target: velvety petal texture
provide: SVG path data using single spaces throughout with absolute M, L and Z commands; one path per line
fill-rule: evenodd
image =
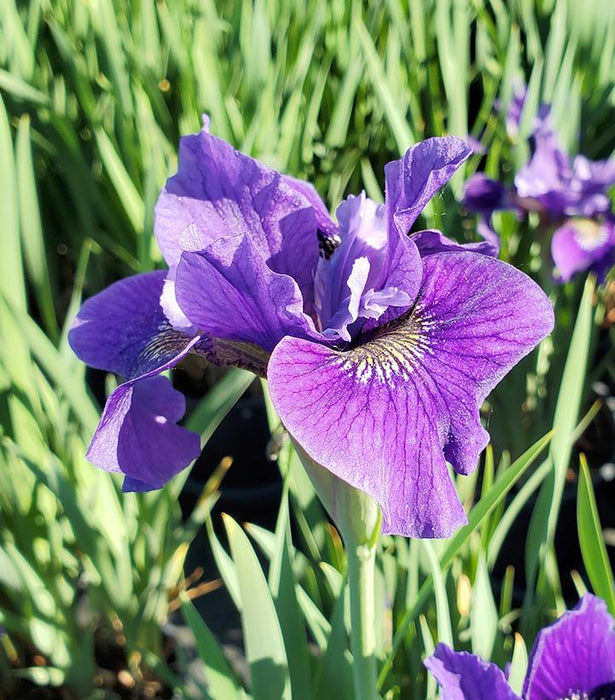
M 530 657 L 523 693 L 524 700 L 549 700 L 574 697 L 588 697 L 596 687 L 615 682 L 615 636 L 614 621 L 603 600 L 587 593 L 573 610 L 567 612 L 556 622 L 539 633 Z
M 446 466 L 445 457 L 460 474 L 472 472 L 489 438 L 478 417 L 480 405 L 494 385 L 551 330 L 554 321 L 551 306 L 539 287 L 517 270 L 490 257 L 463 252 L 433 254 L 423 259 L 423 284 L 411 313 L 354 349 L 340 351 L 295 338 L 284 338 L 273 352 L 268 369 L 269 387 L 274 404 L 284 424 L 311 457 L 352 485 L 369 493 L 382 506 L 384 532 L 418 537 L 446 537 L 467 521 Z
M 86 456 L 96 466 L 111 472 L 121 472 L 138 480 L 142 490 L 159 487 L 179 470 L 187 466 L 200 452 L 199 436 L 176 425 L 184 413 L 184 399 L 165 378 L 156 376 L 174 365 L 200 342 L 200 336 L 191 337 L 172 328 L 159 303 L 165 277 L 165 272 L 152 272 L 122 280 L 84 303 L 69 333 L 69 341 L 76 354 L 91 366 L 117 373 L 128 380 L 110 395 Z
M 189 336 L 175 330 L 163 312 L 160 301 L 166 274 L 163 270 L 126 278 L 112 285 L 83 304 L 70 329 L 69 342 L 76 355 L 90 366 L 112 372 L 128 379 L 135 378 L 165 364 L 179 353 L 192 340 Z
M 483 660 L 476 656 L 467 652 L 455 652 L 446 645 L 439 642 L 432 656 L 425 660 L 424 664 L 436 679 L 441 688 L 440 696 L 441 700 L 520 700 L 510 687 L 502 670 L 494 664 Z

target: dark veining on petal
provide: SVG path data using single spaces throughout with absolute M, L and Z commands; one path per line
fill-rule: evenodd
M 129 378 L 142 374 L 156 367 L 162 363 L 171 355 L 181 352 L 190 340 L 189 336 L 172 328 L 169 323 L 164 322 L 158 328 L 158 332 L 135 358 L 131 366 L 130 371 Z
M 430 333 L 436 324 L 431 316 L 422 312 L 418 304 L 410 314 L 398 319 L 379 331 L 368 341 L 347 352 L 341 353 L 336 362 L 350 374 L 354 374 L 357 380 L 363 385 L 371 381 L 387 383 L 397 380 L 407 381 L 421 363 L 423 356 L 434 352 L 432 346 L 434 340 Z

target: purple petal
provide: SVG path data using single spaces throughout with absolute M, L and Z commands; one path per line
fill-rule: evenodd
M 88 365 L 115 373 L 125 378 L 134 378 L 151 372 L 166 364 L 180 353 L 191 340 L 189 336 L 173 329 L 160 306 L 160 299 L 166 274 L 163 270 L 134 276 L 117 282 L 84 303 L 73 323 L 69 335 L 69 342 L 76 355 Z
M 169 267 L 178 264 L 183 251 L 201 251 L 220 237 L 247 236 L 273 271 L 292 276 L 297 282 L 308 304 L 312 301 L 313 279 L 318 259 L 318 251 L 316 234 L 318 222 L 326 222 L 328 217 L 326 209 L 311 186 L 283 176 L 259 162 L 233 149 L 230 144 L 210 134 L 204 129 L 198 134 L 182 137 L 180 144 L 178 173 L 168 180 L 156 206 L 155 232 L 160 247 Z
M 311 320 L 303 311 L 303 301 L 296 283 L 291 277 L 273 272 L 265 263 L 250 238 L 239 236 L 232 238 L 221 238 L 199 253 L 184 253 L 177 268 L 175 287 L 177 301 L 188 319 L 206 335 L 215 338 L 254 344 L 270 352 L 285 334 L 307 338 L 320 338 Z
M 463 139 L 452 137 L 428 139 L 410 148 L 403 158 L 389 163 L 385 166 L 386 198 L 388 225 L 395 228 L 401 235 L 407 234 L 415 221 L 434 194 L 451 178 L 454 173 L 471 154 L 472 150 Z
M 527 87 L 522 84 L 515 86 L 514 93 L 505 116 L 506 131 L 510 139 L 514 139 L 518 136 L 519 128 L 524 107 L 527 95 Z
M 386 208 L 368 199 L 363 192 L 360 196 L 349 196 L 337 209 L 339 225 L 336 234 L 338 243 L 332 254 L 321 258 L 318 265 L 315 281 L 315 305 L 324 333 L 329 337 L 350 341 L 364 326 L 366 319 L 378 319 L 390 309 L 389 315 L 399 315 L 409 308 L 419 290 L 421 269 L 420 257 L 413 243 L 387 227 Z
M 461 244 L 446 237 L 440 231 L 428 229 L 411 234 L 411 239 L 416 245 L 422 257 L 443 252 L 466 251 L 478 253 L 493 257 L 497 257 L 499 252 L 499 246 L 489 241 Z
M 511 207 L 510 196 L 509 190 L 501 183 L 485 176 L 483 173 L 477 173 L 467 180 L 464 187 L 463 205 L 470 211 L 488 215 L 497 210 L 505 209 Z
M 555 264 L 563 281 L 568 282 L 576 273 L 591 269 L 604 277 L 614 261 L 615 228 L 612 222 L 606 221 L 601 223 L 587 219 L 572 219 L 554 232 L 551 245 L 551 253 Z
M 580 697 L 593 691 L 597 686 L 615 681 L 615 638 L 614 621 L 602 600 L 590 594 L 585 594 L 573 610 L 567 612 L 556 622 L 539 633 L 530 656 L 528 671 L 524 685 L 523 696 L 526 700 L 548 700 L 571 697 L 576 693 Z
M 119 386 L 109 397 L 99 424 L 86 455 L 87 459 L 97 466 L 107 471 L 124 473 L 127 477 L 126 490 L 147 490 L 159 488 L 200 454 L 200 440 L 198 435 L 178 426 L 176 422 L 183 416 L 185 409 L 184 397 L 163 377 L 151 377 L 137 381 L 131 381 Z
M 431 255 L 423 259 L 424 270 L 423 285 L 411 314 L 359 346 L 343 353 L 296 338 L 284 338 L 272 353 L 268 369 L 269 386 L 273 402 L 285 426 L 311 457 L 344 480 L 374 497 L 383 509 L 383 531 L 418 537 L 446 537 L 467 521 L 445 463 L 445 456 L 459 473 L 472 472 L 489 437 L 480 422 L 479 407 L 489 392 L 511 367 L 537 344 L 553 327 L 553 311 L 542 290 L 517 269 L 483 255 L 453 252 Z
M 439 642 L 432 657 L 425 660 L 424 664 L 436 679 L 441 688 L 440 700 L 519 700 L 517 695 L 511 689 L 502 670 L 494 664 L 483 660 L 467 652 L 455 652 L 445 645 Z
M 148 484 L 148 488 L 157 488 L 196 457 L 200 451 L 199 436 L 175 425 L 184 413 L 184 398 L 171 387 L 166 379 L 155 376 L 174 366 L 202 340 L 199 335 L 192 337 L 173 329 L 163 312 L 159 301 L 165 280 L 165 272 L 160 271 L 135 276 L 118 282 L 86 302 L 75 319 L 69 335 L 70 344 L 77 355 L 89 365 L 119 374 L 130 379 L 115 390 L 108 399 L 101 420 L 86 455 L 93 464 L 108 471 L 124 473 Z
M 615 158 L 598 161 L 592 161 L 581 155 L 576 155 L 573 161 L 573 170 L 577 179 L 595 188 L 608 188 L 615 184 Z

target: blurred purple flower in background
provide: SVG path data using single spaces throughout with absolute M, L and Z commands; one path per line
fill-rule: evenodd
M 425 205 L 471 153 L 466 143 L 456 138 L 431 138 L 385 167 L 386 203 L 380 206 L 362 194 L 340 203 L 334 222 L 312 186 L 277 173 L 213 136 L 205 129 L 181 140 L 178 174 L 169 179 L 156 207 L 155 233 L 169 271 L 146 273 L 119 282 L 83 304 L 70 333 L 71 347 L 87 364 L 123 375 L 127 381 L 111 393 L 87 456 L 97 467 L 125 474 L 125 490 L 157 489 L 199 454 L 199 437 L 176 425 L 184 411 L 183 398 L 160 374 L 192 351 L 219 365 L 238 365 L 268 378 L 272 401 L 287 429 L 310 456 L 340 478 L 371 495 L 382 507 L 384 531 L 423 537 L 445 537 L 467 521 L 446 463 L 463 475 L 473 471 L 488 438 L 478 415 L 483 400 L 506 372 L 552 330 L 553 310 L 542 290 L 523 273 L 491 257 L 495 248 L 487 242 L 462 246 L 433 230 L 408 234 Z
M 614 621 L 602 600 L 590 594 L 585 594 L 573 610 L 566 612 L 557 622 L 539 632 L 531 654 L 521 696 L 522 700 L 615 700 L 615 638 Z M 443 644 L 438 644 L 434 655 L 423 662 L 442 687 L 441 700 L 518 700 L 519 696 L 512 690 L 503 671 L 495 665 L 467 652 L 455 652 Z
M 615 184 L 615 158 L 594 162 L 579 154 L 573 159 L 560 148 L 557 135 L 553 127 L 550 106 L 542 105 L 539 109 L 530 139 L 532 155 L 528 163 L 516 173 L 513 186 L 509 187 L 478 172 L 466 182 L 463 202 L 468 210 L 480 215 L 479 233 L 492 243 L 498 238 L 491 225 L 491 216 L 495 210 L 514 209 L 520 217 L 529 211 L 538 213 L 544 225 L 556 227 L 552 240 L 551 253 L 562 281 L 568 282 L 574 274 L 587 270 L 594 271 L 602 280 L 615 261 L 611 200 L 608 195 L 608 189 Z M 517 136 L 527 91 L 523 88 L 516 92 L 506 115 L 507 131 L 512 138 Z

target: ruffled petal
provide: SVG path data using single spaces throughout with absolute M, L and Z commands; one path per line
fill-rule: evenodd
M 363 194 L 349 197 L 337 208 L 339 226 L 336 234 L 338 243 L 331 254 L 320 258 L 315 279 L 315 305 L 325 336 L 349 341 L 361 331 L 367 319 L 377 319 L 384 314 L 398 316 L 409 308 L 417 294 L 420 284 L 421 268 L 420 257 L 414 243 L 387 228 L 385 207 L 369 199 Z
M 411 313 L 358 347 L 342 352 L 296 338 L 284 338 L 272 353 L 267 372 L 272 399 L 285 426 L 311 457 L 348 483 L 369 493 L 382 507 L 384 532 L 416 537 L 446 537 L 467 521 L 445 463 L 445 456 L 459 473 L 472 472 L 489 437 L 480 422 L 479 409 L 485 397 L 510 368 L 539 342 L 553 327 L 553 313 L 549 301 L 539 287 L 517 269 L 483 255 L 453 252 L 424 257 L 424 283 Z
M 206 335 L 215 338 L 254 344 L 269 353 L 284 335 L 320 339 L 312 321 L 303 311 L 303 301 L 296 283 L 291 277 L 273 272 L 265 263 L 250 238 L 241 236 L 216 240 L 200 253 L 184 253 L 177 268 L 175 287 L 177 301 L 187 318 Z
M 550 700 L 554 698 L 583 697 L 589 695 L 596 687 L 615 681 L 615 636 L 614 621 L 603 600 L 587 593 L 573 610 L 567 612 L 556 622 L 539 633 L 530 656 L 528 671 L 524 685 L 523 696 L 526 700 Z
M 172 387 L 166 378 L 154 376 L 120 385 L 109 397 L 99 424 L 85 457 L 97 466 L 107 471 L 124 473 L 126 477 L 125 490 L 143 491 L 162 487 L 173 476 L 184 468 L 200 454 L 200 440 L 198 435 L 175 424 L 183 416 L 185 409 L 185 398 Z
M 388 225 L 395 228 L 401 235 L 407 234 L 415 221 L 429 201 L 471 154 L 472 150 L 463 139 L 452 137 L 428 139 L 410 148 L 403 158 L 389 163 L 385 166 L 386 198 Z
M 502 670 L 494 664 L 483 660 L 467 652 L 455 652 L 440 642 L 436 647 L 434 654 L 423 662 L 436 679 L 441 688 L 440 700 L 519 700 L 519 698 L 511 689 Z
M 284 176 L 254 159 L 233 149 L 230 144 L 208 133 L 204 128 L 200 133 L 183 137 L 180 143 L 178 173 L 168 180 L 156 206 L 155 231 L 158 243 L 169 267 L 177 265 L 183 251 L 200 251 L 221 237 L 247 236 L 273 271 L 292 276 L 297 282 L 306 302 L 310 304 L 313 297 L 313 277 L 318 260 L 317 223 L 327 218 L 326 209 L 311 186 Z
M 551 245 L 551 252 L 555 264 L 563 281 L 568 282 L 575 274 L 590 269 L 604 277 L 610 267 L 614 263 L 615 229 L 611 221 L 600 222 L 580 219 L 572 219 L 554 232 Z

